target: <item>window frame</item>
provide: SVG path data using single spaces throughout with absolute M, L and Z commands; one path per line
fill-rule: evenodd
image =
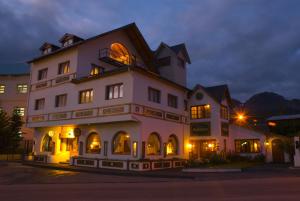
M 94 91 L 91 87 L 91 89 L 87 89 L 79 91 L 78 104 L 85 104 L 92 103 L 94 98 Z M 88 99 L 90 101 L 86 101 L 86 97 L 85 100 L 84 102 L 81 98 L 83 96 L 80 94 L 85 93 L 89 91 L 90 93 L 90 95 Z
M 202 105 L 196 105 L 190 106 L 190 118 L 193 119 L 207 119 L 211 118 L 211 105 L 209 104 L 204 104 Z M 209 107 L 209 111 L 207 112 L 205 108 L 205 107 Z M 192 110 L 195 106 L 196 108 L 196 112 Z M 200 115 L 202 113 L 204 114 L 202 118 Z M 193 117 L 194 113 L 196 116 L 197 117 Z M 204 109 L 204 110 L 202 109 L 203 107 Z M 201 109 L 198 108 L 200 107 Z
M 148 87 L 148 101 L 160 104 L 161 102 L 161 91 L 152 87 Z M 155 95 L 158 95 L 158 97 L 153 96 L 152 98 L 151 92 L 154 92 Z
M 65 61 L 58 64 L 58 73 L 56 74 L 60 75 L 64 75 L 70 73 L 70 61 L 68 60 L 69 61 Z M 65 72 L 65 69 L 67 63 L 67 72 Z
M 38 71 L 37 80 L 40 81 L 46 79 L 48 74 L 48 68 L 44 68 L 39 70 Z M 44 74 L 41 72 L 46 72 L 45 75 L 45 77 L 41 76 Z
M 168 106 L 174 108 L 176 108 L 177 110 L 178 106 L 178 96 L 176 96 L 172 94 L 168 94 Z M 171 100 L 172 99 L 174 100 Z M 173 102 L 174 101 L 176 102 Z
M 55 108 L 64 107 L 67 105 L 67 93 L 63 94 L 60 94 L 55 96 Z M 63 97 L 61 96 L 65 96 L 65 98 L 64 105 L 59 105 L 59 97 Z
M 4 94 L 5 93 L 6 85 L 2 84 L 0 84 L 0 94 Z
M 45 107 L 45 98 L 38 98 L 40 99 L 35 99 L 34 111 L 35 110 L 43 110 Z M 44 104 L 43 102 L 43 107 L 41 108 L 38 107 L 39 103 L 38 105 L 38 102 L 41 101 L 43 100 Z
M 124 96 L 124 84 L 122 83 L 116 83 L 118 84 L 107 85 L 106 88 L 106 100 L 110 100 L 123 98 Z M 118 90 L 117 91 L 117 95 L 115 98 L 115 88 L 116 86 Z M 112 92 L 109 90 L 112 89 Z M 111 93 L 111 98 L 110 96 Z
M 254 154 L 261 153 L 261 148 L 260 139 L 256 138 L 254 139 L 235 139 L 234 142 L 235 151 L 236 153 L 245 154 Z M 250 144 L 249 146 L 250 150 L 245 151 L 241 151 L 242 143 L 242 142 L 246 142 Z M 258 150 L 256 151 L 254 151 L 254 143 L 256 142 L 258 146 Z
M 15 112 L 20 116 L 22 117 L 25 116 L 25 107 L 18 107 L 18 106 L 14 108 L 14 112 Z
M 24 94 L 28 93 L 28 84 L 17 84 L 17 92 L 20 94 Z M 23 92 L 21 91 L 24 90 L 24 86 L 26 86 L 26 92 Z M 20 90 L 18 89 L 22 89 L 23 90 Z M 21 88 L 18 87 L 21 86 Z
M 229 110 L 227 106 L 223 105 L 221 105 L 220 110 L 220 116 L 222 119 L 229 120 Z

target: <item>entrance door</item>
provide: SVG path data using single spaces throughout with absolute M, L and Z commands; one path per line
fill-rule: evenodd
M 272 152 L 273 162 L 276 163 L 284 163 L 284 148 L 282 140 L 278 139 L 276 139 L 272 141 Z

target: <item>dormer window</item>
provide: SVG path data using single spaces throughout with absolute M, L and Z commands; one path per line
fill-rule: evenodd
M 46 48 L 43 53 L 44 54 L 46 54 L 51 53 L 52 49 L 51 47 L 47 48 Z
M 67 40 L 63 43 L 64 48 L 65 47 L 68 46 L 72 44 L 73 44 L 73 39 L 71 38 Z
M 67 33 L 58 41 L 61 43 L 62 47 L 66 47 L 74 44 L 78 42 L 83 41 L 83 39 L 77 36 L 72 34 Z
M 50 43 L 47 43 L 47 42 L 43 44 L 40 48 L 41 53 L 44 55 L 48 54 L 54 51 L 59 49 L 59 47 Z

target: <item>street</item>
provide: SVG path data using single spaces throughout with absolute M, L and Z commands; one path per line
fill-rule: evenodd
M 243 178 L 244 173 L 238 178 L 230 179 L 231 176 L 218 180 L 218 174 L 204 179 L 200 177 L 196 179 L 181 179 L 159 178 L 139 177 L 117 176 L 74 172 L 43 169 L 25 166 L 18 164 L 9 164 L 5 166 L 0 166 L 0 200 L 10 201 L 8 200 L 28 200 L 32 201 L 55 200 L 74 200 L 78 201 L 95 200 L 241 200 L 245 201 L 250 200 L 282 200 L 287 201 L 292 200 L 299 201 L 300 192 L 299 188 L 300 184 L 300 176 L 293 174 L 288 174 L 284 176 L 279 176 L 258 177 L 250 176 Z

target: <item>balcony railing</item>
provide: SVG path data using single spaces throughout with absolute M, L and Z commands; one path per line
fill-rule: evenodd
M 136 65 L 136 60 L 134 56 L 130 55 L 125 55 L 118 53 L 120 52 L 114 51 L 108 48 L 103 48 L 105 49 L 100 49 L 99 54 L 99 59 L 105 62 L 118 66 L 122 66 L 127 65 L 127 66 Z

